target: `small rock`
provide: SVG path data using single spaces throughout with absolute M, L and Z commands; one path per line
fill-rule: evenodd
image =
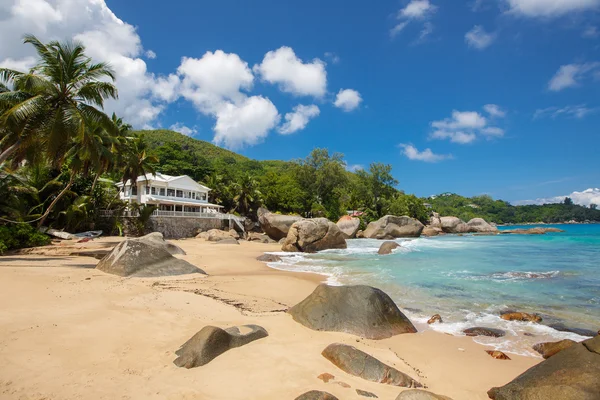
M 297 397 L 295 400 L 338 400 L 338 398 L 326 392 L 314 390 L 307 392 Z
M 331 380 L 335 379 L 335 376 L 331 374 L 327 373 L 322 373 L 324 374 L 320 374 L 317 378 L 321 380 L 325 383 L 327 383 Z
M 395 400 L 452 400 L 451 398 L 442 395 L 438 395 L 428 391 L 416 389 L 411 390 L 407 390 L 402 392 Z
M 505 336 L 505 332 L 503 330 L 491 328 L 481 327 L 473 327 L 475 328 L 470 328 L 463 331 L 464 334 L 468 336 L 480 336 L 497 337 L 501 337 Z
M 361 389 L 356 389 L 357 394 L 364 397 L 374 398 L 378 398 L 378 396 L 373 393 L 367 391 L 359 390 Z
M 86 280 L 91 280 L 91 278 L 89 277 L 87 278 L 84 279 Z
M 443 322 L 442 317 L 438 314 L 434 314 L 427 322 L 428 324 L 432 324 L 436 322 L 441 323 Z
M 342 381 L 336 381 L 338 382 L 333 382 L 344 388 L 350 388 L 352 387 L 348 384 Z
M 513 313 L 505 313 L 500 316 L 503 319 L 509 321 L 523 321 L 534 322 L 538 323 L 542 321 L 542 317 L 536 314 L 531 314 L 520 312 L 515 312 Z
M 577 343 L 572 340 L 566 339 L 556 342 L 551 342 L 539 343 L 533 346 L 533 349 L 542 355 L 545 360 L 560 352 L 561 351 L 566 349 Z
M 487 352 L 492 358 L 502 360 L 512 360 L 506 354 L 500 351 L 498 351 L 486 350 L 486 354 Z
M 215 242 L 215 244 L 219 245 L 230 244 L 239 245 L 239 241 L 233 238 L 227 238 Z
M 276 255 L 270 254 L 264 254 L 258 257 L 257 256 L 257 260 L 263 262 L 277 262 L 281 261 L 281 257 Z
M 379 256 L 380 255 L 387 255 L 391 254 L 393 250 L 399 247 L 402 247 L 397 242 L 389 241 L 385 241 L 380 247 L 378 251 Z

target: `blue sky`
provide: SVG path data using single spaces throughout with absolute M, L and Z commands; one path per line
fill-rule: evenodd
M 366 166 L 373 161 L 392 164 L 401 189 L 422 196 L 449 191 L 467 195 L 487 194 L 512 201 L 550 198 L 600 186 L 600 171 L 598 167 L 600 104 L 600 0 L 360 1 L 206 1 L 174 0 L 167 2 L 132 0 L 0 0 L 0 56 L 0 65 L 17 68 L 32 65 L 31 50 L 18 43 L 25 32 L 33 33 L 45 40 L 75 38 L 85 43 L 91 56 L 109 61 L 117 71 L 120 100 L 107 106 L 138 127 L 171 127 L 202 140 L 212 141 L 255 159 L 291 159 L 305 156 L 316 146 L 343 153 L 350 167 Z M 600 199 L 600 191 L 596 190 L 576 196 L 583 204 Z

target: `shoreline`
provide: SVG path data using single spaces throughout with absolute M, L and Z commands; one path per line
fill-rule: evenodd
M 349 334 L 313 331 L 297 323 L 284 310 L 307 297 L 324 278 L 320 275 L 276 270 L 255 259 L 261 254 L 278 250 L 278 245 L 243 242 L 239 245 L 217 245 L 196 239 L 172 241 L 188 252 L 182 258 L 205 270 L 210 276 L 182 276 L 163 278 L 120 278 L 92 269 L 98 261 L 91 257 L 20 255 L 0 257 L 0 302 L 5 305 L 0 318 L 0 356 L 5 362 L 0 367 L 0 397 L 10 399 L 34 396 L 52 399 L 112 399 L 120 397 L 131 399 L 292 399 L 308 390 L 323 390 L 342 398 L 356 398 L 355 389 L 368 390 L 383 399 L 393 399 L 405 389 L 366 381 L 342 372 L 319 354 L 327 345 L 337 342 L 349 344 L 363 350 L 425 384 L 429 390 L 456 399 L 487 399 L 487 389 L 505 384 L 542 359 L 512 355 L 510 361 L 495 360 L 483 351 L 491 347 L 478 344 L 470 337 L 458 337 L 430 331 L 401 335 L 379 341 L 363 339 Z M 177 348 L 205 325 L 224 327 L 256 323 L 268 330 L 268 337 L 225 353 L 203 367 L 187 370 L 172 365 Z M 333 382 L 325 383 L 316 377 L 326 372 L 352 387 L 345 388 Z

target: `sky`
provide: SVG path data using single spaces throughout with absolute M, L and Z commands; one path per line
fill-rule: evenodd
M 486 194 L 518 204 L 544 203 L 570 196 L 580 204 L 600 203 L 599 132 L 600 110 L 600 0 L 379 0 L 307 0 L 300 2 L 273 0 L 168 1 L 126 0 L 0 0 L 0 67 L 24 70 L 35 64 L 34 51 L 22 43 L 23 34 L 32 33 L 44 41 L 74 39 L 83 43 L 92 59 L 110 62 L 116 73 L 120 99 L 108 102 L 105 110 L 116 113 L 138 129 L 172 129 L 256 159 L 300 159 L 317 147 L 344 154 L 348 169 L 367 168 L 372 161 L 391 164 L 400 189 L 423 197 L 448 191 L 469 196 Z

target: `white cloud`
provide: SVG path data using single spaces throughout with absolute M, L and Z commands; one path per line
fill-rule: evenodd
M 600 32 L 599 32 L 597 27 L 595 26 L 588 26 L 582 33 L 582 37 L 592 39 L 596 38 L 600 36 Z
M 146 57 L 149 59 L 156 59 L 157 55 L 154 51 L 150 50 L 147 50 L 145 53 Z
M 581 192 L 575 191 L 569 194 L 565 195 L 546 198 L 540 198 L 533 200 L 523 200 L 514 202 L 515 205 L 537 205 L 557 203 L 562 203 L 566 197 L 571 198 L 575 204 L 584 206 L 588 206 L 591 204 L 595 204 L 600 207 L 600 188 L 590 188 Z
M 356 164 L 350 165 L 346 164 L 346 170 L 350 172 L 356 172 L 360 170 L 365 170 L 364 165 L 360 164 Z
M 550 107 L 543 109 L 538 109 L 534 114 L 534 119 L 542 118 L 545 117 L 556 118 L 560 116 L 564 116 L 576 118 L 581 119 L 590 114 L 600 111 L 600 108 L 589 108 L 584 104 L 579 105 L 575 105 L 567 106 L 561 108 L 557 107 Z
M 160 113 L 165 107 L 164 99 L 159 96 L 152 96 L 159 77 L 147 71 L 146 63 L 140 58 L 146 55 L 139 36 L 133 26 L 121 20 L 109 9 L 104 0 L 1 0 L 0 25 L 0 64 L 4 66 L 24 70 L 32 66 L 35 61 L 33 47 L 22 43 L 23 34 L 30 33 L 35 35 L 42 41 L 73 39 L 81 41 L 86 47 L 86 53 L 96 61 L 104 61 L 110 63 L 116 72 L 119 101 L 106 101 L 106 112 L 116 112 L 127 121 L 137 127 L 148 127 L 153 125 Z
M 304 129 L 310 120 L 318 116 L 320 113 L 318 106 L 314 105 L 299 105 L 293 108 L 293 112 L 288 113 L 284 116 L 285 121 L 282 126 L 279 127 L 278 131 L 282 134 L 290 134 L 300 130 Z
M 488 104 L 483 107 L 484 111 L 488 113 L 491 117 L 496 117 L 501 118 L 506 116 L 506 112 L 500 107 L 498 105 L 492 104 Z
M 181 123 L 177 122 L 169 127 L 170 130 L 181 133 L 182 134 L 188 136 L 192 136 L 196 134 L 197 134 L 197 129 L 193 128 L 190 128 Z
M 511 13 L 528 17 L 558 17 L 573 12 L 578 12 L 597 9 L 600 5 L 600 0 L 505 0 L 509 7 Z
M 483 27 L 479 25 L 475 25 L 470 31 L 465 34 L 465 40 L 470 47 L 480 50 L 482 50 L 490 46 L 494 41 L 496 37 L 494 34 L 487 33 Z
M 247 145 L 254 145 L 259 143 L 264 140 L 270 131 L 278 124 L 280 117 L 276 108 L 270 100 L 261 96 L 253 96 L 243 100 L 237 104 L 229 103 L 225 103 L 221 105 L 216 113 L 216 123 L 214 129 L 215 133 L 214 142 L 219 145 L 232 149 L 239 149 Z
M 326 94 L 327 82 L 327 75 L 324 62 L 319 59 L 315 59 L 311 62 L 304 63 L 301 59 L 298 58 L 292 48 L 284 46 L 274 51 L 269 51 L 265 56 L 261 64 L 255 65 L 253 68 L 254 72 L 260 75 L 263 80 L 273 84 L 277 84 L 282 91 L 298 96 L 310 96 L 321 97 Z
M 329 59 L 333 64 L 337 64 L 340 63 L 341 59 L 338 55 L 332 52 L 325 52 L 324 54 L 325 58 Z
M 433 5 L 429 0 L 412 0 L 403 8 L 398 11 L 397 18 L 398 22 L 390 30 L 390 37 L 393 38 L 405 29 L 411 21 L 425 21 L 419 35 L 417 43 L 425 40 L 434 30 L 433 24 L 427 20 L 436 12 L 437 6 Z
M 414 19 L 421 19 L 426 17 L 432 13 L 436 11 L 437 7 L 430 3 L 429 0 L 412 0 L 406 7 L 400 10 L 398 16 L 399 18 Z
M 346 112 L 352 111 L 358 107 L 362 101 L 362 97 L 358 91 L 351 89 L 341 89 L 338 93 L 334 102 L 334 105 L 339 108 Z
M 553 76 L 548 85 L 549 90 L 554 91 L 560 91 L 566 88 L 577 86 L 583 79 L 587 78 L 589 74 L 595 73 L 597 74 L 600 67 L 600 62 L 588 62 L 590 63 L 576 64 L 570 64 L 561 66 L 554 76 Z
M 414 160 L 427 162 L 434 163 L 453 158 L 450 154 L 445 155 L 439 154 L 434 153 L 428 148 L 420 152 L 417 148 L 410 144 L 400 144 L 400 147 L 403 149 L 402 152 L 405 156 L 411 160 Z
M 430 127 L 434 128 L 430 135 L 430 139 L 447 139 L 454 143 L 463 144 L 473 143 L 479 135 L 489 139 L 494 138 L 498 138 L 504 136 L 504 130 L 500 128 L 488 125 L 488 120 L 478 112 L 474 111 L 467 111 L 463 112 L 454 110 L 451 118 L 432 122 Z M 499 117 L 506 115 L 498 105 L 489 104 L 483 107 L 491 116 Z

